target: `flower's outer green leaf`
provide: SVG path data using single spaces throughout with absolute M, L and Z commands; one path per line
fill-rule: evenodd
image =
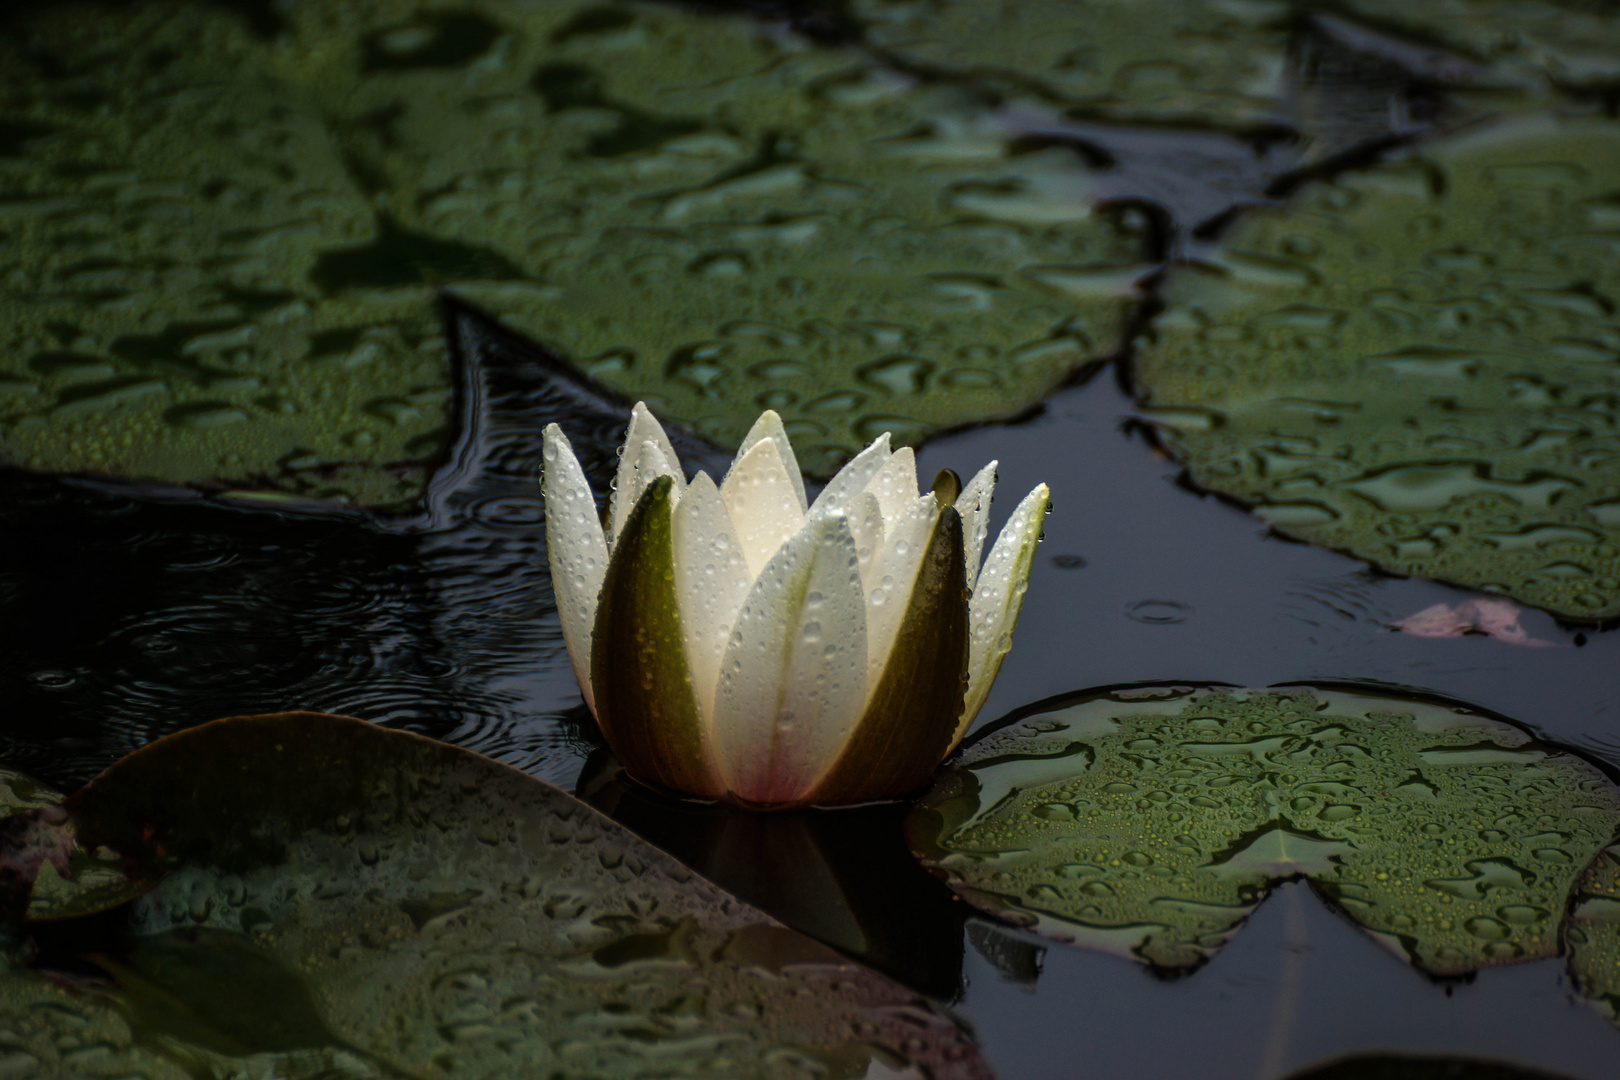
M 80 833 L 173 868 L 170 877 L 135 905 L 131 926 L 143 936 L 130 956 L 106 961 L 124 981 L 135 1023 L 170 1054 L 271 1054 L 278 1075 L 312 1078 L 341 1047 L 382 1076 L 778 1076 L 785 1060 L 813 1075 L 854 1078 L 882 1068 L 966 1080 L 989 1077 L 967 1038 L 915 996 L 769 920 L 568 795 L 506 766 L 453 746 L 337 716 L 284 714 L 220 721 L 159 740 L 115 765 L 69 801 Z M 233 1016 L 225 995 L 242 1002 L 275 997 L 258 1018 Z M 233 965 L 260 985 L 226 989 Z M 140 1011 L 161 998 L 160 1016 Z
M 1401 160 L 1309 185 L 1285 208 L 1255 212 L 1226 235 L 1211 263 L 1178 269 L 1166 287 L 1167 308 L 1136 356 L 1134 376 L 1149 412 L 1200 484 L 1249 503 L 1272 527 L 1302 540 L 1347 551 L 1396 572 L 1437 578 L 1501 593 L 1570 618 L 1600 620 L 1620 613 L 1620 211 L 1620 122 L 1532 116 L 1429 145 Z
M 1139 0 L 1125 5 L 1106 0 L 854 0 L 853 11 L 868 22 L 867 38 L 908 61 L 1018 87 L 1033 82 L 1043 95 L 1114 119 L 1240 123 L 1277 118 L 1284 81 L 1290 12 L 1284 3 L 1222 3 L 1217 0 Z
M 121 1011 L 108 1002 L 70 992 L 40 976 L 11 968 L 0 970 L 0 1030 L 5 1031 L 4 1066 L 9 1075 L 50 1080 L 194 1080 L 196 1075 L 169 1061 L 138 1037 Z
M 1611 847 L 1603 852 L 1592 864 L 1581 879 L 1565 933 L 1570 971 L 1577 986 L 1590 1001 L 1613 1022 L 1620 1026 L 1620 847 Z
M 631 774 L 644 781 L 683 792 L 724 797 L 725 783 L 712 771 L 712 758 L 687 659 L 675 577 L 673 535 L 673 480 L 662 476 L 648 488 L 631 511 L 610 559 L 597 608 L 592 641 L 591 671 L 597 719 L 604 736 Z
M 907 824 L 913 850 L 967 900 L 1010 921 L 1061 940 L 1131 955 L 1164 968 L 1196 965 L 1217 950 L 1278 880 L 1300 875 L 1386 946 L 1432 974 L 1461 974 L 1489 964 L 1554 955 L 1560 914 L 1578 873 L 1620 827 L 1620 790 L 1582 759 L 1533 741 L 1518 728 L 1453 707 L 1410 698 L 1337 690 L 1224 690 L 1165 687 L 1090 694 L 1048 707 L 979 741 L 922 801 Z
M 922 786 L 947 751 L 961 707 L 967 678 L 968 640 L 967 596 L 961 519 L 953 507 L 943 507 L 937 515 L 889 659 L 868 699 L 866 708 L 840 754 L 806 799 L 811 803 L 860 802 L 914 791 Z
M 268 51 L 235 16 L 205 4 L 160 2 L 135 5 L 12 5 L 0 38 L 0 130 L 21 122 L 22 138 L 0 142 L 0 446 L 5 461 L 41 469 L 98 472 L 227 488 L 265 488 L 381 505 L 416 496 L 441 440 L 449 392 L 445 354 L 430 281 L 500 273 L 501 259 L 384 226 L 309 99 L 272 72 Z M 393 250 L 392 280 L 328 281 L 318 274 L 326 250 L 366 243 Z

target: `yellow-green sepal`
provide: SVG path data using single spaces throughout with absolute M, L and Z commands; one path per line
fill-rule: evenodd
M 953 507 L 942 507 L 929 539 L 893 649 L 863 713 L 838 758 L 803 801 L 809 805 L 860 802 L 906 794 L 922 787 L 947 753 L 964 700 L 968 666 L 968 593 L 965 574 L 962 521 Z
M 672 479 L 665 475 L 646 489 L 628 516 L 610 558 L 596 614 L 592 642 L 591 677 L 597 718 L 605 739 L 631 776 L 650 784 L 701 796 L 722 797 L 726 789 L 713 772 L 706 734 L 686 657 L 686 647 L 676 589 L 672 519 L 675 500 Z

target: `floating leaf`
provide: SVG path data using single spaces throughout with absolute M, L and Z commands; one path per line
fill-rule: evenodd
M 1584 995 L 1613 1022 L 1620 1026 L 1620 847 L 1612 847 L 1604 851 L 1581 878 L 1565 935 L 1569 954 L 1569 967 L 1576 984 Z
M 554 788 L 469 751 L 348 719 L 311 713 L 223 720 L 161 740 L 121 761 L 65 803 L 81 841 L 105 844 L 168 878 L 133 907 L 134 948 L 126 955 L 100 957 L 138 1031 L 183 1060 L 270 1054 L 280 1075 L 315 1076 L 345 1054 L 384 1075 L 859 1076 L 911 1069 L 939 1077 L 987 1077 L 986 1068 L 963 1033 L 911 994 L 724 894 L 622 828 Z
M 1235 123 L 1275 117 L 1283 84 L 1290 11 L 1282 2 L 1222 3 L 1217 0 L 1140 0 L 1125 4 L 1103 0 L 856 0 L 852 10 L 867 22 L 867 39 L 911 63 L 1016 84 L 1034 82 L 1048 96 L 1113 118 Z
M 397 258 L 393 278 L 362 289 L 328 289 L 315 274 L 327 249 L 399 239 L 378 218 L 309 100 L 269 71 L 267 50 L 236 18 L 203 4 L 155 3 L 118 7 L 31 6 L 8 14 L 0 46 L 0 131 L 19 132 L 0 147 L 0 450 L 8 461 L 43 470 L 97 472 L 223 487 L 275 486 L 373 504 L 398 503 L 419 494 L 423 461 L 439 451 L 447 397 L 443 339 L 431 304 L 433 269 Z M 498 259 L 456 261 L 455 277 Z M 441 242 L 433 257 L 454 262 Z
M 1428 146 L 1419 154 L 1306 187 L 1289 207 L 1248 215 L 1225 237 L 1210 263 L 1180 268 L 1166 286 L 1167 308 L 1135 359 L 1135 376 L 1149 412 L 1198 483 L 1253 505 L 1257 514 L 1281 532 L 1373 561 L 1393 571 L 1447 580 L 1504 594 L 1567 617 L 1597 620 L 1620 614 L 1620 201 L 1620 123 L 1531 117 Z
M 61 1080 L 186 1080 L 194 1076 L 140 1042 L 122 1013 L 104 1001 L 68 991 L 39 976 L 15 970 L 0 970 L 0 1028 L 5 1032 L 0 1051 L 0 1069 L 8 1076 Z
M 1515 727 L 1456 708 L 1413 699 L 1336 690 L 1229 690 L 1170 688 L 1093 693 L 1041 710 L 977 743 L 922 801 L 907 826 L 913 850 L 967 900 L 995 915 L 1052 937 L 1170 967 L 1195 966 L 1218 949 L 1278 881 L 1301 875 L 1384 945 L 1433 974 L 1460 974 L 1493 963 L 1553 955 L 1564 902 L 1580 870 L 1620 826 L 1620 792 L 1591 764 L 1533 740 Z
M 822 473 L 885 429 L 909 441 L 943 425 L 1011 413 L 1031 405 L 1083 362 L 1113 350 L 1147 254 L 1145 238 L 1090 210 L 1088 165 L 1063 148 L 1013 156 L 1015 133 L 997 128 L 990 107 L 970 91 L 927 84 L 884 68 L 854 49 L 809 47 L 753 20 L 700 15 L 676 6 L 484 3 L 449 14 L 402 0 L 363 4 L 288 4 L 292 43 L 277 54 L 281 71 L 319 101 L 402 230 L 491 252 L 522 272 L 518 281 L 458 285 L 456 290 L 625 391 L 727 445 L 738 443 L 762 407 L 781 412 L 805 467 Z M 328 255 L 326 274 L 358 285 L 385 261 L 374 244 Z

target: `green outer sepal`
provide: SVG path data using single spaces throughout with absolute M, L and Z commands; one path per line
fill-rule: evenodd
M 963 704 L 968 674 L 968 606 L 962 521 L 954 507 L 944 507 L 936 521 L 888 661 L 863 714 L 837 760 L 802 801 L 808 805 L 860 802 L 906 794 L 923 787 L 949 749 Z
M 611 556 L 599 600 L 592 641 L 591 676 L 598 722 L 609 746 L 633 777 L 647 783 L 702 797 L 723 797 L 726 789 L 712 772 L 706 733 L 692 683 L 676 589 L 672 520 L 674 504 L 672 478 L 663 476 L 646 489 L 630 513 Z

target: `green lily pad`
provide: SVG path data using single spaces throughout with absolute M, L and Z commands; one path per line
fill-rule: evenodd
M 998 917 L 1059 940 L 1130 956 L 1167 969 L 1197 965 L 1217 951 L 1278 881 L 1300 875 L 1389 949 L 1432 974 L 1455 975 L 1491 964 L 1556 954 L 1559 917 L 1578 874 L 1620 827 L 1620 791 L 1586 761 L 1532 740 L 1521 729 L 1456 708 L 1408 698 L 1337 690 L 1239 690 L 1164 688 L 1096 692 L 1047 707 L 979 741 L 918 805 L 908 823 L 908 838 L 919 858 L 964 898 Z
M 1581 879 L 1565 933 L 1568 949 L 1570 970 L 1577 986 L 1590 1001 L 1613 1022 L 1620 1026 L 1620 847 L 1610 847 L 1596 859 Z
M 110 994 L 142 1039 L 184 1063 L 247 1058 L 280 1075 L 315 1077 L 344 1063 L 374 1075 L 731 1076 L 922 1074 L 942 1077 L 987 1078 L 987 1069 L 964 1033 L 910 992 L 773 922 L 573 798 L 509 767 L 449 745 L 335 716 L 286 714 L 221 721 L 162 739 L 118 763 L 65 803 L 80 842 L 108 845 L 141 869 L 169 875 L 132 909 L 133 947 L 124 955 L 95 957 L 117 985 Z
M 321 103 L 343 146 L 403 231 L 492 253 L 516 270 L 511 281 L 456 284 L 456 291 L 631 395 L 723 444 L 736 445 L 762 408 L 781 412 L 804 467 L 823 474 L 885 429 L 910 442 L 940 427 L 1027 409 L 1084 362 L 1114 350 L 1149 256 L 1145 234 L 1090 209 L 1088 164 L 1065 148 L 1014 155 L 1016 133 L 996 126 L 991 102 L 964 88 L 924 83 L 880 66 L 857 49 L 812 47 L 753 20 L 694 13 L 677 6 L 487 3 L 440 8 L 403 0 L 362 4 L 287 4 L 291 40 L 277 51 L 277 68 Z M 383 265 L 375 243 L 329 254 L 319 273 L 360 282 Z
M 308 98 L 272 73 L 266 50 L 235 17 L 199 3 L 155 3 L 131 6 L 33 5 L 7 16 L 0 54 L 0 453 L 10 462 L 38 469 L 101 473 L 221 487 L 274 487 L 379 505 L 409 500 L 426 477 L 421 463 L 438 453 L 448 394 L 444 345 L 426 269 L 402 262 L 393 279 L 362 289 L 329 289 L 315 274 L 326 250 L 388 239 L 383 225 Z
M 1137 0 L 1131 3 L 1090 0 L 854 0 L 852 10 L 866 22 L 868 40 L 911 63 L 1017 85 L 1032 83 L 1043 95 L 1090 112 L 1126 120 L 1180 120 L 1237 123 L 1276 118 L 1285 79 L 1290 5 L 1269 0 Z
M 107 1001 L 65 989 L 25 970 L 0 970 L 0 1027 L 5 1033 L 0 1050 L 0 1067 L 9 1075 L 56 1080 L 182 1080 L 196 1076 L 140 1042 L 123 1013 Z
M 1395 572 L 1432 577 L 1508 595 L 1565 617 L 1600 621 L 1620 613 L 1620 145 L 1620 122 L 1528 117 L 1429 145 L 1398 160 L 1304 187 L 1287 207 L 1253 212 L 1233 227 L 1208 262 L 1179 267 L 1166 285 L 1166 309 L 1135 358 L 1134 374 L 1148 412 L 1199 484 L 1243 501 L 1281 533 L 1365 558 Z
M 1433 0 L 1419 4 L 1390 0 L 1338 0 L 1336 8 L 1407 35 L 1474 58 L 1530 86 L 1550 84 L 1569 89 L 1598 91 L 1620 78 L 1620 20 L 1616 20 L 1614 5 L 1603 0 Z

